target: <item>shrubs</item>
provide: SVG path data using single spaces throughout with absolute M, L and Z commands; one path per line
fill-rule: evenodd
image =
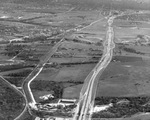
M 61 98 L 63 93 L 63 87 L 62 83 L 57 83 L 53 81 L 49 81 L 39 80 L 37 81 L 33 81 L 32 84 L 31 88 L 35 90 L 40 90 L 40 91 L 44 90 L 49 91 L 53 91 L 54 92 L 54 96 L 57 100 L 57 98 Z
M 23 45 L 20 45 L 8 44 L 5 49 L 7 52 L 4 54 L 9 56 L 11 56 L 9 57 L 15 56 L 27 46 Z
M 9 65 L 1 66 L 0 65 L 0 70 L 1 72 L 14 70 L 26 68 L 32 67 L 32 68 L 36 66 L 33 64 L 26 64 L 22 63 L 18 63 L 16 64 Z
M 12 84 L 16 85 L 14 86 L 20 87 L 21 86 L 24 79 L 24 77 L 4 77 L 6 80 Z
M 11 120 L 12 120 L 17 116 L 20 114 L 23 109 L 23 103 L 25 102 L 23 96 L 21 96 L 13 90 L 6 85 L 1 82 L 0 83 L 0 113 L 2 118 L 3 117 L 6 119 L 4 120 L 11 118 Z M 1 118 L 0 119 L 2 120 Z
M 30 74 L 28 73 L 32 73 L 30 72 L 33 71 L 28 69 L 21 72 L 13 73 L 11 73 L 6 76 L 15 77 L 26 77 Z
M 149 103 L 150 97 L 99 97 L 95 99 L 96 101 L 96 105 L 107 105 L 111 103 L 113 103 L 113 106 L 108 108 L 107 110 L 101 111 L 97 113 L 95 113 L 93 114 L 93 118 L 113 118 L 128 117 L 137 113 L 144 112 L 150 112 L 150 107 Z M 126 100 L 130 101 L 128 103 L 126 102 L 121 102 L 120 104 L 116 104 L 120 101 L 124 101 L 122 100 Z

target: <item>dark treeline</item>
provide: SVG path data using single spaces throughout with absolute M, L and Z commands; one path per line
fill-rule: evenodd
M 93 114 L 93 118 L 113 118 L 130 117 L 132 115 L 139 113 L 141 113 L 150 112 L 150 105 L 149 103 L 150 97 L 142 96 L 144 97 L 138 96 L 140 97 L 98 97 L 94 100 L 96 100 L 96 105 L 107 105 L 111 103 L 114 104 L 106 110 L 96 113 Z

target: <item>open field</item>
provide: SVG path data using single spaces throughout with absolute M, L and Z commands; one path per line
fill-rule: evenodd
M 35 80 L 35 82 L 42 81 L 40 82 L 47 83 L 46 85 L 52 86 L 50 85 L 54 82 L 56 84 L 60 85 L 61 88 L 62 86 L 63 94 L 60 96 L 63 98 L 68 98 L 72 99 L 80 97 L 79 96 L 80 90 L 84 81 L 84 80 L 89 73 L 93 68 L 96 65 L 94 64 L 87 64 L 83 65 L 78 65 L 64 66 L 60 66 L 60 68 L 50 68 L 43 70 Z M 42 93 L 40 94 L 34 94 L 36 100 L 39 101 L 39 97 L 43 94 L 43 95 L 50 94 L 50 93 L 55 90 L 47 90 L 46 92 L 46 86 L 42 86 L 41 84 L 41 88 L 45 89 L 45 91 L 43 90 L 41 90 L 37 93 Z M 36 90 L 36 87 L 33 83 L 32 87 L 34 92 L 34 93 L 38 92 L 34 90 Z M 70 93 L 72 93 L 73 96 L 70 96 Z M 70 92 L 68 92 L 69 90 Z
M 149 59 L 150 57 L 150 49 L 149 45 L 139 45 L 141 44 L 137 45 L 134 45 L 134 43 L 132 44 L 127 44 L 129 43 L 125 44 L 116 44 L 116 48 L 114 50 L 114 55 L 127 56 L 142 57 L 144 59 Z
M 72 36 L 73 38 L 77 38 L 82 41 L 82 40 L 84 41 L 88 40 L 86 41 L 96 42 L 103 41 L 105 39 L 106 33 L 106 29 L 107 23 L 105 18 L 101 18 L 93 22 L 89 25 L 86 27 L 84 27 L 78 30 L 77 33 L 73 34 Z
M 99 78 L 99 80 L 95 101 L 95 106 L 96 106 L 100 107 L 99 104 L 104 105 L 112 104 L 113 105 L 105 110 L 104 110 L 97 112 L 96 111 L 93 115 L 94 118 L 105 118 L 101 120 L 115 120 L 119 118 L 118 120 L 132 120 L 148 120 L 150 114 L 144 115 L 144 113 L 148 113 L 150 108 L 149 105 L 150 88 L 149 90 L 150 82 L 149 78 L 150 76 L 150 61 L 150 51 L 149 47 L 150 39 L 149 35 L 150 31 L 150 26 L 148 21 L 141 20 L 142 18 L 140 20 L 136 19 L 128 20 L 129 18 L 127 19 L 115 19 L 113 24 L 115 35 L 114 43 L 115 42 L 116 43 L 116 47 L 114 48 L 113 55 L 114 55 L 111 62 Z M 144 99 L 139 97 L 145 97 L 148 101 L 147 100 L 144 104 Z M 123 100 L 120 103 L 119 99 Z M 116 98 L 118 103 L 115 102 Z M 141 102 L 137 99 L 141 99 Z M 140 113 L 143 113 L 143 115 L 140 115 Z M 107 103 L 105 102 L 110 101 Z
M 96 111 L 93 115 L 94 118 L 107 118 L 117 118 L 121 118 L 125 116 L 129 118 L 133 115 L 139 114 L 140 112 L 143 113 L 149 112 L 150 106 L 149 108 L 150 88 L 149 90 L 150 82 L 149 78 L 150 76 L 149 74 L 150 70 L 150 64 L 149 59 L 143 59 L 142 57 L 124 56 L 114 56 L 111 62 L 101 75 L 99 79 L 95 101 L 95 106 L 100 107 L 100 105 L 108 105 L 112 104 L 113 105 L 105 110 L 104 110 L 97 112 Z M 146 100 L 144 103 L 144 99 Z M 141 117 L 136 117 L 139 118 Z
M 115 34 L 116 37 L 122 39 L 120 38 L 128 37 L 126 38 L 133 37 L 134 38 L 135 37 L 136 39 L 137 35 L 149 35 L 150 31 L 150 28 L 146 29 L 142 28 L 137 29 L 139 28 L 115 28 L 116 33 Z
M 104 46 L 101 46 L 93 44 L 94 45 L 77 42 L 69 41 L 64 41 L 60 47 L 59 47 L 57 51 L 53 56 L 50 62 L 65 63 L 77 63 L 88 62 L 93 61 L 93 62 L 101 58 L 103 47 Z M 93 57 L 97 57 L 97 59 L 95 58 Z
M 133 19 L 129 19 L 130 17 L 129 15 L 127 18 L 121 19 L 115 19 L 113 24 L 115 33 L 115 39 L 116 37 L 115 42 L 118 43 L 123 43 L 121 42 L 128 43 L 136 43 L 140 42 L 139 43 L 143 42 L 143 45 L 145 42 L 145 45 L 150 42 L 150 24 L 149 20 L 143 20 L 146 19 L 141 17 L 139 21 L 138 18 Z
M 37 76 L 36 80 L 41 80 L 54 81 L 58 82 L 69 81 L 73 80 L 71 81 L 79 81 L 83 82 L 84 80 L 84 78 L 90 71 L 95 65 L 96 64 L 86 64 L 88 65 L 84 64 L 86 65 L 74 65 L 66 66 L 68 65 L 62 66 L 59 67 L 61 68 L 49 68 L 42 71 L 39 75 L 40 76 Z
M 46 24 L 50 26 L 56 26 L 61 28 L 65 30 L 72 29 L 70 28 L 78 27 L 79 25 L 84 27 L 87 24 L 89 24 L 94 21 L 98 19 L 103 17 L 104 16 L 100 15 L 98 11 L 71 11 L 69 12 L 64 12 L 59 14 L 59 13 L 52 16 L 49 15 L 45 17 L 37 19 L 34 20 L 35 23 L 39 23 Z
M 110 64 L 106 69 L 100 78 L 100 79 L 97 91 L 97 96 L 131 96 L 146 95 L 150 96 L 149 88 L 150 84 L 149 83 L 149 74 L 150 70 L 149 67 L 150 63 L 148 60 L 144 60 L 140 58 L 134 59 L 133 60 L 129 58 L 130 59 L 126 59 L 126 56 L 122 56 L 122 60 L 124 61 L 121 61 L 121 59 L 110 63 Z M 105 93 L 103 92 L 104 90 L 105 92 Z M 113 88 L 113 92 L 112 90 Z
M 113 24 L 113 26 L 125 28 L 131 28 L 129 27 L 134 28 L 134 27 L 141 28 L 150 28 L 150 22 L 142 21 L 135 21 L 127 20 L 129 21 L 125 20 L 115 20 Z
M 55 53 L 46 65 L 42 71 L 36 78 L 31 86 L 32 86 L 32 90 L 34 93 L 35 98 L 38 102 L 43 101 L 38 98 L 43 94 L 44 95 L 48 94 L 52 94 L 54 91 L 54 96 L 56 95 L 56 91 L 55 88 L 50 88 L 51 85 L 56 86 L 54 85 L 59 85 L 58 91 L 62 91 L 62 93 L 58 93 L 56 99 L 61 98 L 78 99 L 80 91 L 86 77 L 95 66 L 99 59 L 101 58 L 103 49 L 102 44 L 98 45 L 99 44 L 89 44 L 80 42 L 76 42 L 72 41 L 72 39 L 67 38 L 67 41 L 62 42 L 61 46 L 59 46 L 59 47 Z M 39 82 L 38 87 L 37 86 L 37 82 L 38 84 Z M 36 93 L 39 92 L 40 94 Z

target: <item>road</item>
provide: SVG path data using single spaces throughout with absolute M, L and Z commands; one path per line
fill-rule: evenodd
M 56 51 L 57 49 L 60 45 L 64 38 L 59 42 L 46 54 L 45 55 L 43 59 L 43 61 L 42 59 L 39 63 L 29 75 L 24 81 L 22 85 L 22 89 L 25 96 L 26 104 L 26 106 L 24 110 L 15 120 L 20 120 L 20 119 L 24 114 L 27 108 L 31 107 L 35 109 L 37 109 L 35 103 L 36 105 L 36 102 L 32 93 L 30 86 L 31 82 L 39 75 L 43 68 L 45 64 L 51 57 Z M 68 29 L 70 30 L 66 31 L 66 33 L 70 31 L 71 30 L 73 29 Z M 100 20 L 96 20 L 98 21 L 94 21 L 94 23 L 97 22 Z M 69 10 L 70 12 L 73 8 L 70 10 Z M 94 24 L 93 23 L 91 24 L 90 25 Z M 64 33 L 63 34 L 64 36 Z
M 85 84 L 84 84 L 80 93 L 80 96 L 79 101 L 77 105 L 77 110 L 76 108 L 75 114 L 73 120 L 89 120 L 91 119 L 92 111 L 94 105 L 94 101 L 96 93 L 97 86 L 99 78 L 99 77 L 102 73 L 106 67 L 107 67 L 111 60 L 113 55 L 113 48 L 115 48 L 115 45 L 113 41 L 114 37 L 114 32 L 112 27 L 111 26 L 115 17 L 110 17 L 108 20 L 108 28 L 106 36 L 106 40 L 103 44 L 104 48 L 104 52 L 102 57 L 100 61 L 99 62 L 89 74 L 86 78 L 85 80 Z
M 26 105 L 24 109 L 21 114 L 17 117 L 16 116 L 15 120 L 20 120 L 21 118 L 25 113 L 27 109 L 28 108 L 32 107 L 33 109 L 37 109 L 36 104 L 35 106 L 36 102 L 34 98 L 33 94 L 30 87 L 31 82 L 39 75 L 42 70 L 44 66 L 51 57 L 56 51 L 59 46 L 60 46 L 62 41 L 64 40 L 62 38 L 53 48 L 49 50 L 49 52 L 45 54 L 42 60 L 41 59 L 39 63 L 34 69 L 27 77 L 24 81 L 22 85 L 22 88 L 24 96 L 26 103 Z
M 39 63 L 29 75 L 24 81 L 22 85 L 23 91 L 26 97 L 27 101 L 27 103 L 31 103 L 36 104 L 36 102 L 32 93 L 30 86 L 31 82 L 37 77 L 42 70 L 44 66 L 51 57 L 56 51 L 59 46 L 60 46 L 62 41 L 64 40 L 62 38 L 49 52 L 45 54 L 43 58 Z

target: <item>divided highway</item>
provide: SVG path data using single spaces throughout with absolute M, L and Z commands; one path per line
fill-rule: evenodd
M 86 78 L 85 80 L 85 84 L 84 84 L 80 93 L 80 97 L 77 106 L 73 120 L 91 120 L 91 117 L 94 104 L 94 101 L 96 93 L 97 86 L 99 78 L 99 77 L 102 73 L 106 67 L 107 67 L 111 60 L 113 55 L 113 50 L 115 47 L 115 45 L 113 41 L 114 39 L 114 32 L 112 26 L 113 21 L 115 17 L 113 16 L 109 18 L 107 22 L 108 22 L 108 28 L 106 36 L 106 40 L 103 44 L 104 48 L 104 52 L 102 57 L 98 64 L 95 67 L 89 74 Z

